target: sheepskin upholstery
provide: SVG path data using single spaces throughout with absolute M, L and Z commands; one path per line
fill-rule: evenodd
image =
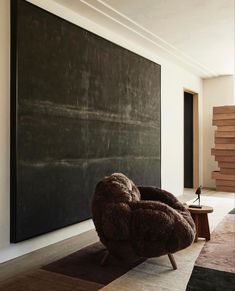
M 155 187 L 144 187 L 146 186 L 137 187 L 131 180 L 121 173 L 115 173 L 110 176 L 106 177 L 97 184 L 92 200 L 92 216 L 96 229 L 101 241 L 107 248 L 111 254 L 123 260 L 135 260 L 141 257 L 147 258 L 159 256 L 175 252 L 187 247 L 194 241 L 195 233 L 195 225 L 188 210 L 170 193 Z

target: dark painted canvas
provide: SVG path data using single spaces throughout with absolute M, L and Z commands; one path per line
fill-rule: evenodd
M 37 7 L 23 0 L 16 0 L 12 4 L 11 108 L 11 241 L 16 242 L 85 220 L 90 218 L 90 199 L 96 184 L 103 176 L 116 172 L 122 172 L 134 180 L 136 184 L 144 184 L 160 186 L 160 85 L 161 69 L 159 65 L 123 48 Z

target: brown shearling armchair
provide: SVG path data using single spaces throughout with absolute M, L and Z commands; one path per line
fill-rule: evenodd
M 195 225 L 188 210 L 170 193 L 155 187 L 136 186 L 132 181 L 123 174 L 119 173 L 115 173 L 110 176 L 106 177 L 97 184 L 92 200 L 92 217 L 98 234 L 101 241 L 106 247 L 110 254 L 122 260 L 127 261 L 160 256 L 168 254 L 174 270 L 177 268 L 172 254 L 173 253 L 187 247 L 194 241 L 195 233 Z

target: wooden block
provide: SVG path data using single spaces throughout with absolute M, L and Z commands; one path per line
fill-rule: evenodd
M 215 147 L 211 150 L 211 154 L 215 155 L 215 159 L 218 163 L 219 168 L 220 166 L 220 171 L 216 171 L 212 172 L 212 178 L 216 180 L 216 190 L 218 191 L 235 192 L 235 105 L 230 106 L 221 106 L 213 108 L 213 119 L 212 124 L 218 127 L 215 133 Z
M 215 131 L 215 137 L 220 138 L 235 138 L 235 131 Z
M 235 179 L 234 181 L 232 180 L 218 180 L 217 178 L 216 182 L 216 186 L 226 186 L 235 187 Z
M 216 186 L 216 191 L 230 192 L 234 193 L 232 192 L 235 192 L 235 187 L 223 186 Z
M 221 168 L 235 168 L 235 162 L 218 162 L 218 166 Z
M 235 106 L 233 105 L 229 105 L 227 106 L 219 106 L 213 107 L 213 114 L 220 114 L 231 113 L 235 113 Z
M 235 143 L 235 138 L 225 138 L 221 137 L 219 138 L 215 138 L 215 144 L 231 144 Z
M 235 113 L 228 113 L 224 114 L 213 114 L 213 120 L 222 120 L 235 119 Z
M 217 156 L 235 156 L 235 150 L 228 150 L 218 149 L 212 148 L 211 150 L 211 154 Z
M 235 150 L 235 144 L 215 144 L 215 149 L 228 150 Z
M 212 125 L 217 126 L 228 126 L 226 125 L 231 126 L 235 126 L 235 119 L 221 120 L 215 120 L 213 119 Z
M 223 131 L 235 131 L 235 126 L 218 126 L 217 129 L 217 131 L 220 131 L 218 132 Z
M 235 168 L 221 168 L 220 171 L 221 174 L 228 174 L 235 175 Z
M 235 162 L 235 155 L 233 156 L 218 156 L 216 155 L 215 157 L 215 161 L 226 162 Z
M 218 179 L 223 180 L 230 180 L 234 181 L 235 179 L 235 175 L 222 174 L 218 171 L 213 171 L 212 174 L 212 178 L 218 180 L 216 179 L 220 180 Z

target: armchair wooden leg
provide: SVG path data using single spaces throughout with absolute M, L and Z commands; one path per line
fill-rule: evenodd
M 174 270 L 178 269 L 177 268 L 177 265 L 174 258 L 173 254 L 170 254 L 169 252 L 168 256 Z
M 109 256 L 109 252 L 107 251 L 106 251 L 100 263 L 101 266 L 104 266 Z

